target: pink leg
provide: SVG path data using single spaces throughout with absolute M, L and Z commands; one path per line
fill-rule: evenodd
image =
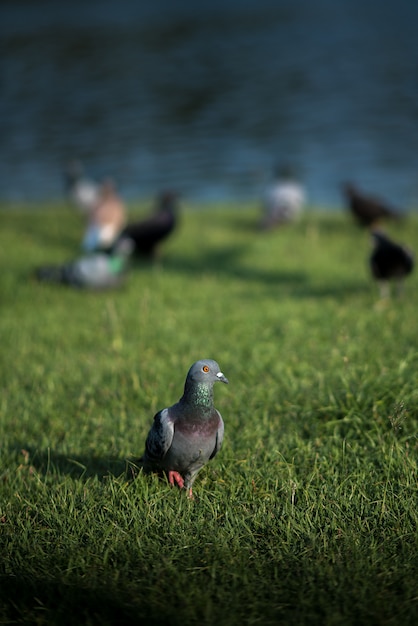
M 189 488 L 188 497 L 189 499 L 193 500 L 194 498 L 192 491 L 192 487 Z
M 176 471 L 169 471 L 168 473 L 168 477 L 170 485 L 174 486 L 176 483 L 180 489 L 184 488 L 184 480 L 182 476 Z

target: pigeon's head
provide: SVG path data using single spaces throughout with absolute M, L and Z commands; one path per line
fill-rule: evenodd
M 195 382 L 206 383 L 212 384 L 219 381 L 228 384 L 228 380 L 221 371 L 217 362 L 210 359 L 204 359 L 196 362 L 191 366 L 187 376 L 187 380 Z
M 354 184 L 350 181 L 346 181 L 341 184 L 341 187 L 344 194 L 349 198 L 355 195 L 356 195 L 356 189 Z
M 77 160 L 72 160 L 67 163 L 64 170 L 64 174 L 67 181 L 73 184 L 77 182 L 83 175 L 83 167 L 81 162 Z
M 372 242 L 376 245 L 374 246 L 378 246 L 382 247 L 390 245 L 390 241 L 386 234 L 382 231 L 375 228 L 371 231 Z
M 161 192 L 157 198 L 157 202 L 156 207 L 157 212 L 162 211 L 167 211 L 174 212 L 177 208 L 178 199 L 180 194 L 176 191 L 170 190 L 166 190 Z

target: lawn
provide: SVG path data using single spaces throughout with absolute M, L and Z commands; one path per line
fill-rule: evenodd
M 156 264 L 135 262 L 122 289 L 90 292 L 35 282 L 32 269 L 44 263 L 58 263 L 78 255 L 82 219 L 65 205 L 41 207 L 0 208 L 1 397 L 0 404 L 0 624 L 112 624 L 184 626 L 273 625 L 416 625 L 418 618 L 417 452 L 418 392 L 417 274 L 409 277 L 402 297 L 381 301 L 368 273 L 369 237 L 343 213 L 310 209 L 300 223 L 267 233 L 258 232 L 255 206 L 184 207 L 180 228 L 164 246 Z M 188 367 L 199 358 L 216 358 L 230 384 L 215 386 L 215 403 L 226 423 L 223 450 L 197 475 L 193 500 L 157 476 L 131 475 L 156 411 L 180 399 Z M 401 223 L 386 225 L 389 234 L 418 251 L 418 218 L 413 214 Z M 141 214 L 146 205 L 138 204 L 132 211 Z

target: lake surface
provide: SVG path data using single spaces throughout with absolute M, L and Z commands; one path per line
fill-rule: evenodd
M 91 177 L 113 176 L 126 200 L 152 195 L 163 187 L 174 187 L 194 201 L 256 198 L 276 164 L 291 164 L 305 183 L 311 204 L 341 206 L 340 183 L 348 179 L 404 208 L 418 207 L 418 1 L 406 0 L 394 2 L 367 0 L 201 0 L 190 2 L 171 0 L 74 0 L 70 2 L 3 0 L 0 7 L 1 54 L 0 59 L 0 200 L 49 200 L 63 196 L 62 168 L 69 159 L 80 158 Z

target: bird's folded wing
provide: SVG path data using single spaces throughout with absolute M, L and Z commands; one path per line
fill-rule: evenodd
M 174 425 L 172 420 L 170 417 L 168 409 L 164 409 L 155 414 L 153 425 L 147 437 L 145 446 L 148 457 L 156 460 L 164 458 L 172 443 L 174 432 Z
M 215 456 L 219 451 L 222 445 L 224 436 L 224 423 L 221 415 L 218 410 L 217 412 L 219 417 L 219 425 L 216 437 L 216 441 L 214 450 L 209 458 L 209 460 L 213 459 Z

